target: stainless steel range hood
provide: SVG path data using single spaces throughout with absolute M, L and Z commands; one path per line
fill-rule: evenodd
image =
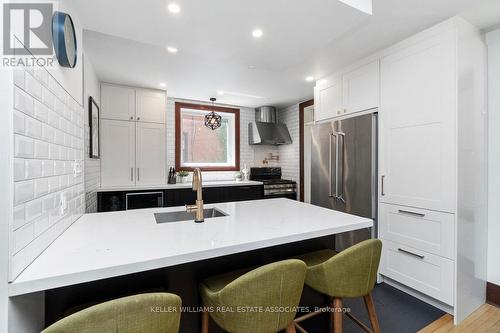
M 290 134 L 286 125 L 278 123 L 276 108 L 270 106 L 263 106 L 255 109 L 255 120 L 257 121 L 248 124 L 249 138 L 249 145 L 278 145 L 291 144 L 292 140 Z

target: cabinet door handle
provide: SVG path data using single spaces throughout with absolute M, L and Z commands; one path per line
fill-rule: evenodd
M 133 120 L 135 118 L 132 116 L 131 115 L 130 120 Z
M 381 178 L 381 195 L 383 196 L 385 195 L 384 186 L 385 175 L 382 175 Z
M 137 117 L 137 120 L 140 120 L 140 117 Z
M 398 251 L 408 255 L 413 256 L 420 259 L 424 259 L 425 257 L 426 256 L 416 254 L 406 250 L 399 248 L 398 247 Z
M 129 180 L 133 181 L 133 168 L 131 168 L 130 178 L 132 178 Z
M 399 213 L 404 214 L 410 215 L 418 217 L 423 217 L 421 218 L 425 217 L 425 214 L 421 213 L 420 213 L 404 210 L 398 210 Z
M 137 181 L 140 181 L 140 170 L 141 169 L 137 168 Z

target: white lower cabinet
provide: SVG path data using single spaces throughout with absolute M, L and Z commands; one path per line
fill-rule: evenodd
M 100 125 L 101 145 L 101 186 L 134 185 L 135 181 L 135 126 L 134 122 L 101 119 Z
M 388 240 L 383 240 L 383 250 L 380 273 L 387 277 L 434 298 L 446 304 L 450 305 L 454 305 L 454 261 L 439 256 Z
M 444 213 L 401 206 L 385 204 L 380 204 L 380 219 L 384 222 L 380 224 L 380 238 L 404 244 L 426 252 L 445 257 L 454 260 L 455 246 L 455 214 Z

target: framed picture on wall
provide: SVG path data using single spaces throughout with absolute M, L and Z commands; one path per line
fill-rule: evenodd
M 89 100 L 89 129 L 90 127 L 89 136 L 89 152 L 90 158 L 99 158 L 100 150 L 100 146 L 99 137 L 100 139 L 99 130 L 99 107 L 94 99 L 90 95 Z

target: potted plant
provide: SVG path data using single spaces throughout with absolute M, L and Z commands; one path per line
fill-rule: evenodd
M 185 170 L 181 170 L 178 172 L 179 180 L 180 178 L 180 183 L 186 183 L 188 179 L 189 173 L 189 172 Z

